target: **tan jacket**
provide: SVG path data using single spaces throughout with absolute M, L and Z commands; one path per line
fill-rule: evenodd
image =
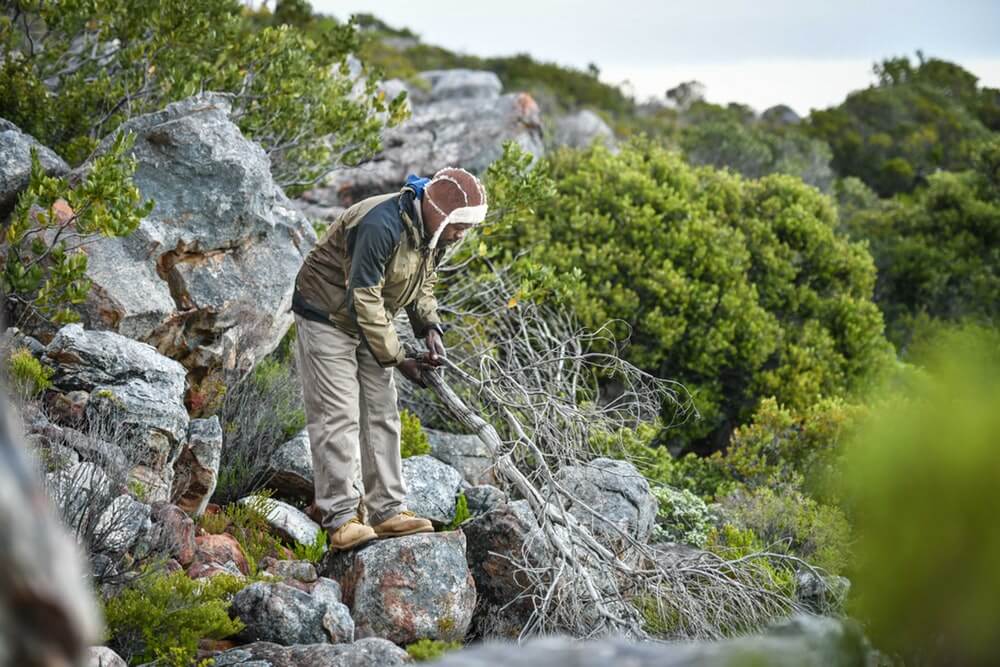
M 433 288 L 437 279 L 435 268 L 441 257 L 441 250 L 432 254 L 429 250 L 417 199 L 412 188 L 404 187 L 400 192 L 367 198 L 351 206 L 330 226 L 307 256 L 296 278 L 292 310 L 309 319 L 327 322 L 352 335 L 360 336 L 381 366 L 393 366 L 404 360 L 404 353 L 392 320 L 400 308 L 406 309 L 416 336 L 422 339 L 432 327 L 441 330 Z

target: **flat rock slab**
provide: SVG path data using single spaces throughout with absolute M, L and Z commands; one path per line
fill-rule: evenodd
M 410 656 L 403 650 L 388 640 L 373 637 L 364 638 L 349 644 L 308 644 L 287 647 L 268 642 L 256 642 L 225 651 L 214 656 L 214 667 L 374 667 L 400 665 L 412 662 Z

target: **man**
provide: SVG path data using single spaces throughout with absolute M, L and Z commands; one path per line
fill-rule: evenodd
M 302 380 L 314 471 L 316 505 L 333 550 L 348 550 L 376 538 L 433 531 L 430 521 L 407 510 L 401 466 L 400 427 L 393 367 L 411 381 L 423 386 L 422 371 L 440 365 L 445 352 L 433 289 L 443 246 L 461 239 L 469 228 L 484 221 L 487 207 L 485 190 L 477 178 L 463 169 L 448 167 L 437 172 L 430 180 L 410 176 L 400 192 L 366 198 L 346 210 L 311 250 L 296 277 L 292 309 L 295 314 L 299 370 Z M 418 358 L 406 358 L 392 320 L 399 308 L 406 308 L 416 338 L 424 338 L 428 352 Z M 371 525 L 366 525 L 357 513 L 363 501 Z M 359 467 L 364 489 L 355 487 Z

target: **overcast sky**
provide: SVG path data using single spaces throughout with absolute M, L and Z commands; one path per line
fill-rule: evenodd
M 872 83 L 871 63 L 895 55 L 914 55 L 915 51 L 957 62 L 977 75 L 983 84 L 1000 88 L 1000 0 L 902 1 L 890 0 L 718 0 L 641 2 L 637 0 L 507 0 L 481 3 L 474 0 L 311 0 L 315 10 L 344 18 L 356 12 L 371 12 L 393 26 L 408 27 L 428 43 L 479 56 L 508 55 L 525 51 L 537 59 L 584 68 L 593 61 L 601 70 L 601 79 L 616 84 L 629 80 L 638 99 L 659 95 L 681 81 L 697 79 L 706 85 L 708 99 L 715 102 L 741 101 L 759 109 L 785 102 L 801 113 L 839 103 L 849 91 Z

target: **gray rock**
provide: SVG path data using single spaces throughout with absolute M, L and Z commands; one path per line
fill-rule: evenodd
M 186 439 L 189 419 L 183 400 L 185 391 L 185 370 L 179 363 L 160 354 L 151 346 L 108 331 L 85 331 L 80 324 L 69 324 L 61 328 L 47 345 L 43 361 L 56 368 L 52 384 L 63 390 L 84 390 L 92 393 L 86 408 L 86 418 L 91 424 L 102 423 L 102 429 L 120 432 L 134 450 L 126 453 L 133 477 L 146 485 L 149 501 L 165 500 L 169 498 L 173 475 L 173 465 Z
M 103 646 L 89 648 L 88 662 L 86 667 L 128 667 L 127 663 L 116 653 L 110 648 Z
M 107 502 L 112 494 L 111 481 L 100 467 L 90 462 L 81 462 L 46 476 L 46 482 L 49 493 L 65 522 L 74 529 L 87 525 L 98 516 L 92 516 L 94 509 L 98 509 Z
M 488 448 L 478 436 L 448 433 L 432 429 L 424 429 L 429 441 L 432 456 L 448 464 L 458 470 L 469 484 L 494 484 L 497 480 L 493 468 L 493 459 Z
M 851 585 L 850 580 L 845 577 L 837 576 L 822 576 L 818 573 L 807 570 L 801 570 L 796 573 L 795 580 L 795 598 L 817 614 L 823 614 L 839 612 L 849 593 Z
M 347 607 L 341 603 L 340 587 L 336 582 L 328 579 L 319 579 L 310 594 L 281 582 L 275 583 L 256 582 L 238 592 L 232 600 L 231 613 L 242 620 L 247 626 L 238 636 L 247 641 L 266 641 L 284 645 L 322 643 L 337 643 L 354 641 L 354 623 Z
M 622 553 L 627 550 L 627 543 L 618 530 L 643 543 L 648 541 L 652 533 L 656 518 L 658 505 L 645 478 L 627 461 L 598 458 L 586 464 L 561 468 L 555 474 L 556 481 L 577 499 L 597 512 L 601 518 L 595 517 L 575 503 L 568 503 L 568 509 L 581 523 L 590 528 L 596 538 L 617 553 Z
M 318 574 L 315 566 L 312 562 L 303 560 L 279 560 L 267 557 L 264 561 L 264 570 L 274 576 L 283 579 L 289 579 L 305 583 L 312 583 L 318 581 Z
M 402 464 L 403 480 L 407 490 L 406 501 L 407 507 L 419 516 L 430 519 L 437 527 L 447 525 L 454 519 L 457 495 L 461 487 L 462 475 L 452 467 L 429 455 L 421 455 L 403 459 Z
M 461 640 L 469 627 L 476 601 L 475 585 L 466 560 L 466 539 L 461 530 L 441 533 L 425 533 L 371 542 L 356 551 L 328 553 L 321 565 L 320 574 L 339 579 L 344 593 L 344 600 L 351 609 L 358 637 L 381 636 L 403 646 L 423 638 L 450 641 Z
M 40 163 L 46 173 L 53 176 L 64 176 L 69 170 L 69 166 L 55 152 L 41 144 L 32 136 L 23 132 L 14 124 L 0 117 L 0 222 L 13 210 L 19 194 L 27 188 L 30 180 L 31 166 L 30 152 L 33 147 L 37 150 Z
M 564 636 L 552 636 L 530 640 L 520 645 L 503 642 L 489 642 L 448 654 L 434 664 L 443 667 L 486 667 L 500 664 L 510 667 L 542 665 L 554 667 L 603 667 L 607 665 L 627 665 L 631 667 L 692 667 L 722 665 L 767 665 L 773 667 L 862 667 L 873 664 L 871 648 L 856 624 L 843 622 L 830 618 L 800 616 L 762 635 L 718 641 L 674 642 L 630 642 L 620 639 L 610 639 L 583 641 Z
M 534 99 L 526 93 L 514 93 L 491 97 L 484 92 L 490 85 L 465 88 L 457 82 L 468 77 L 451 78 L 441 73 L 432 73 L 441 87 L 441 93 L 479 90 L 482 95 L 457 97 L 422 102 L 414 89 L 412 116 L 397 127 L 386 129 L 383 135 L 383 152 L 358 166 L 334 170 L 322 186 L 302 195 L 314 204 L 326 206 L 348 206 L 365 197 L 398 190 L 408 174 L 429 175 L 446 166 L 459 166 L 480 174 L 502 154 L 502 144 L 508 140 L 514 141 L 532 155 L 541 156 L 544 152 L 540 109 Z
M 113 470 L 125 470 L 129 463 L 128 458 L 122 448 L 117 445 L 70 427 L 66 427 L 61 430 L 60 441 L 79 455 L 82 460 L 93 462 L 106 471 Z
M 131 131 L 137 136 L 132 154 L 138 162 L 134 180 L 144 198 L 152 198 L 157 205 L 134 233 L 124 238 L 102 238 L 91 246 L 87 275 L 94 285 L 85 310 L 85 320 L 94 328 L 107 328 L 149 343 L 189 369 L 250 364 L 273 350 L 294 319 L 289 311 L 294 276 L 316 238 L 312 226 L 292 205 L 272 179 L 269 158 L 260 146 L 246 139 L 230 118 L 230 97 L 208 92 L 167 106 L 164 110 L 136 117 L 123 124 L 119 131 Z M 107 148 L 109 136 L 99 150 Z
M 413 661 L 405 651 L 386 639 L 372 637 L 360 639 L 350 644 L 315 644 L 284 647 L 274 643 L 256 642 L 228 650 L 214 655 L 214 667 L 318 667 L 378 667 L 407 664 Z
M 190 421 L 188 428 L 187 442 L 174 466 L 174 477 L 172 495 L 175 503 L 186 512 L 195 517 L 202 514 L 216 488 L 223 444 L 223 432 L 217 415 L 207 419 L 194 419 Z
M 507 494 L 500 489 L 496 487 L 487 484 L 472 486 L 464 490 L 467 501 L 468 509 L 472 515 L 484 514 L 500 504 L 506 503 L 508 499 Z
M 282 501 L 271 498 L 265 500 L 264 504 L 267 508 L 267 520 L 273 532 L 283 539 L 292 542 L 296 541 L 305 544 L 312 544 L 321 528 L 303 512 L 291 505 Z M 242 504 L 252 503 L 257 499 L 253 496 L 241 498 L 238 502 Z
M 150 506 L 140 502 L 128 495 L 120 495 L 107 506 L 98 519 L 94 532 L 95 543 L 93 547 L 97 550 L 114 554 L 122 554 L 129 550 L 143 534 L 148 533 L 151 528 L 151 510 Z
M 781 104 L 770 107 L 761 113 L 761 119 L 767 122 L 778 125 L 798 125 L 801 121 L 801 117 L 791 108 L 784 104 Z
M 270 460 L 271 477 L 267 485 L 283 495 L 299 496 L 311 503 L 315 493 L 312 458 L 308 433 L 305 429 L 295 437 L 279 446 L 273 453 Z
M 557 118 L 555 122 L 553 137 L 554 143 L 558 146 L 565 146 L 573 148 L 585 148 L 595 141 L 600 141 L 612 148 L 615 144 L 614 132 L 600 116 L 589 110 L 581 110 L 575 113 Z
M 153 527 L 150 533 L 150 551 L 165 553 L 175 559 L 181 566 L 186 567 L 193 562 L 197 551 L 194 522 L 185 512 L 175 505 L 165 502 L 157 502 L 152 505 L 152 515 Z
M 450 69 L 446 70 L 433 70 L 421 72 L 418 76 L 429 84 L 430 90 L 426 99 L 431 102 L 437 102 L 461 99 L 477 99 L 494 100 L 499 97 L 503 87 L 500 79 L 493 71 L 462 69 Z
M 542 565 L 551 561 L 541 530 L 526 500 L 499 504 L 481 516 L 472 518 L 461 526 L 468 542 L 467 561 L 475 580 L 478 599 L 473 621 L 473 635 L 480 638 L 499 637 L 516 638 L 534 610 L 529 588 L 523 578 L 517 577 L 514 561 L 527 560 L 528 565 Z

